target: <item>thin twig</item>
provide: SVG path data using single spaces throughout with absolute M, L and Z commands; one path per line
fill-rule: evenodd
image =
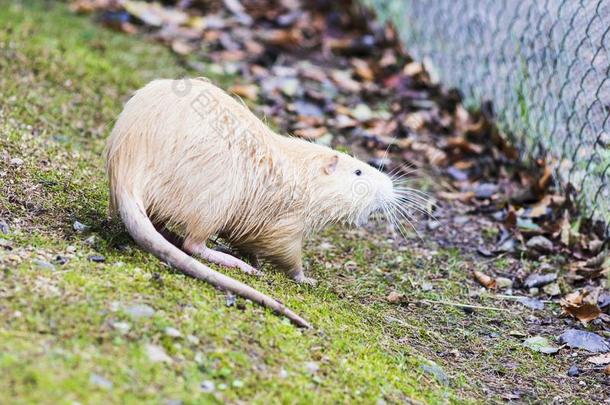
M 540 300 L 536 298 L 524 296 L 516 296 L 497 294 L 489 294 L 491 295 L 486 295 L 486 297 L 493 298 L 497 298 L 501 299 L 519 301 L 525 299 L 536 299 L 541 302 L 546 304 L 547 303 L 551 304 L 552 303 L 556 303 L 555 301 L 549 300 Z
M 423 300 L 418 301 L 421 302 L 431 304 L 438 304 L 459 307 L 464 308 L 477 309 L 497 311 L 510 312 L 510 310 L 501 308 L 492 307 L 476 305 L 458 303 L 445 301 Z

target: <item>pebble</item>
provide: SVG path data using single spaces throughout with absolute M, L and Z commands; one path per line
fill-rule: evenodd
M 215 385 L 213 381 L 209 380 L 205 380 L 200 384 L 201 390 L 202 392 L 206 393 L 210 393 L 214 391 L 215 389 Z
M 132 318 L 136 319 L 145 318 L 149 318 L 153 316 L 155 312 L 153 308 L 146 304 L 135 304 L 124 308 L 124 312 Z
M 7 250 L 12 250 L 12 242 L 8 240 L 1 238 L 0 239 L 0 247 L 1 247 Z
M 89 380 L 92 385 L 99 387 L 103 389 L 108 390 L 112 388 L 113 387 L 113 383 L 109 380 L 102 376 L 97 374 L 91 374 Z
M 93 235 L 85 239 L 84 243 L 90 246 L 94 245 L 96 243 L 96 239 L 95 235 Z
M 145 349 L 146 353 L 150 361 L 155 362 L 160 362 L 171 363 L 173 362 L 172 358 L 168 356 L 164 349 L 160 346 L 152 344 L 146 344 Z
M 20 158 L 12 158 L 10 161 L 10 165 L 13 166 L 18 167 L 23 165 L 24 164 L 24 160 Z
M 442 224 L 438 221 L 428 221 L 427 226 L 428 230 L 432 230 L 431 231 L 438 229 L 441 225 Z
M 567 373 L 568 376 L 571 377 L 576 377 L 580 375 L 581 374 L 581 370 L 575 365 L 572 365 L 569 369 Z
M 195 337 L 197 336 L 191 335 L 190 334 L 186 336 L 186 338 L 190 343 L 194 345 L 198 345 L 200 342 L 199 338 Z
M 431 361 L 430 364 L 425 364 L 421 366 L 421 369 L 428 374 L 432 375 L 436 378 L 438 382 L 444 385 L 449 385 L 449 378 L 441 367 L 437 364 Z
M 305 363 L 305 367 L 308 372 L 312 374 L 314 374 L 319 370 L 319 366 L 318 363 L 311 361 Z
M 4 234 L 8 234 L 10 230 L 10 229 L 6 221 L 2 220 L 0 220 L 0 232 Z
M 43 269 L 48 269 L 53 271 L 55 270 L 55 266 L 47 261 L 41 260 L 35 259 L 37 260 L 33 260 L 33 264 L 37 267 Z
M 177 338 L 182 336 L 180 331 L 175 328 L 171 327 L 166 327 L 164 331 L 164 332 L 167 336 Z
M 550 240 L 543 236 L 535 236 L 528 240 L 525 246 L 541 253 L 548 253 L 553 251 L 553 244 Z
M 524 287 L 529 288 L 540 287 L 551 283 L 557 280 L 557 274 L 553 273 L 543 274 L 535 273 L 529 275 L 524 282 Z
M 231 307 L 235 305 L 236 301 L 236 297 L 235 295 L 231 293 L 227 293 L 226 300 L 226 305 L 227 307 Z
M 130 330 L 131 326 L 129 323 L 125 322 L 112 322 L 111 325 L 113 328 L 123 334 L 125 334 Z
M 65 258 L 67 257 L 61 255 L 57 255 L 55 258 L 55 262 L 60 265 L 64 265 L 65 264 L 68 262 L 68 258 Z
M 100 255 L 90 255 L 87 260 L 98 263 L 102 263 L 106 260 L 104 256 Z
M 479 199 L 486 199 L 491 197 L 498 192 L 498 186 L 494 184 L 488 183 L 480 183 L 475 189 L 475 197 Z
M 90 227 L 78 221 L 74 221 L 73 226 L 73 228 L 76 232 L 81 233 L 86 232 Z
M 546 286 L 543 287 L 543 291 L 550 296 L 557 296 L 561 294 L 561 290 L 557 282 L 546 285 Z
M 513 284 L 513 282 L 511 279 L 503 277 L 497 277 L 496 280 L 496 286 L 501 289 L 505 289 L 512 288 Z

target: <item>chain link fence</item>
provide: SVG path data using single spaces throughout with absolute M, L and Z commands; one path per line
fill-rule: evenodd
M 587 214 L 610 224 L 610 0 L 434 0 L 361 0 L 377 11 L 382 18 L 393 19 L 410 53 L 419 61 L 428 56 L 444 84 L 461 89 L 469 105 L 485 100 L 492 101 L 502 130 L 511 135 L 522 151 L 531 156 L 552 157 L 558 164 L 558 174 L 563 182 L 569 181 L 579 191 L 578 195 Z

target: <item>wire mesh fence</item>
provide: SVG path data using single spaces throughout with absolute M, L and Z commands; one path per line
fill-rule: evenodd
M 363 0 L 383 17 L 393 20 L 411 54 L 417 59 L 430 58 L 444 84 L 461 89 L 468 103 L 491 100 L 498 117 L 498 123 L 529 156 L 544 156 L 557 162 L 557 171 L 563 182 L 569 182 L 579 191 L 578 196 L 586 213 L 597 219 L 610 223 L 610 0 L 434 0 Z

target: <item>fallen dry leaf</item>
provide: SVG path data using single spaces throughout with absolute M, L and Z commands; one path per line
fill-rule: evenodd
M 403 69 L 403 73 L 408 76 L 415 76 L 421 73 L 423 73 L 424 70 L 422 64 L 418 62 L 412 62 L 407 64 L 406 64 Z
M 352 65 L 354 66 L 356 75 L 362 79 L 366 81 L 370 81 L 374 80 L 374 74 L 372 70 L 367 62 L 361 59 L 352 59 Z
M 229 92 L 241 97 L 254 101 L 258 99 L 258 92 L 259 90 L 258 86 L 252 84 L 250 85 L 241 84 L 239 85 L 234 85 L 229 88 Z
M 587 362 L 589 362 L 598 365 L 605 365 L 610 364 L 610 353 L 606 353 L 587 358 Z
M 442 191 L 437 193 L 438 197 L 442 199 L 451 201 L 452 200 L 458 200 L 462 202 L 466 203 L 470 201 L 475 197 L 475 193 L 473 191 L 461 192 L 446 192 Z
M 400 294 L 396 292 L 392 291 L 386 298 L 388 302 L 393 303 L 399 303 L 403 301 L 405 297 L 405 295 L 404 294 Z
M 576 291 L 566 295 L 560 302 L 562 308 L 564 312 L 579 320 L 584 323 L 589 322 L 599 317 L 602 313 L 596 302 L 596 297 L 592 302 L 587 298 L 590 294 L 584 290 L 582 291 Z
M 473 273 L 475 278 L 480 284 L 489 289 L 496 289 L 497 287 L 497 283 L 495 279 L 477 270 L 476 269 Z
M 317 139 L 321 137 L 328 132 L 326 127 L 320 127 L 318 128 L 307 128 L 295 130 L 294 133 L 297 136 L 306 139 L 313 140 Z

